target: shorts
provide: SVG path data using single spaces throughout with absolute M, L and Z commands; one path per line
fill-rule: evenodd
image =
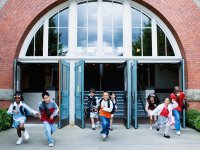
M 90 118 L 98 118 L 98 112 L 90 112 Z

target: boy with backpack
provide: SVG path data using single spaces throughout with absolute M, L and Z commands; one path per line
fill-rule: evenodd
M 40 102 L 39 106 L 39 110 L 41 114 L 40 118 L 44 125 L 44 127 L 46 135 L 48 141 L 49 147 L 53 147 L 54 145 L 54 141 L 52 137 L 52 135 L 55 131 L 56 130 L 55 119 L 53 119 L 57 116 L 58 112 L 58 107 L 56 103 L 54 101 L 50 100 L 50 96 L 48 92 L 44 91 L 42 94 L 43 101 L 41 102 Z
M 13 119 L 13 124 L 12 126 L 17 129 L 17 134 L 19 138 L 17 142 L 15 143 L 18 145 L 20 145 L 23 141 L 21 133 L 23 132 L 25 140 L 27 140 L 29 139 L 29 135 L 27 130 L 26 130 L 24 126 L 26 119 L 27 114 L 30 113 L 35 114 L 33 115 L 38 115 L 39 113 L 35 111 L 30 108 L 24 103 L 21 101 L 25 100 L 23 98 L 22 92 L 18 91 L 16 91 L 14 95 L 14 98 L 15 102 L 11 104 L 7 112 L 7 114 L 12 115 Z
M 111 100 L 109 98 L 109 93 L 106 91 L 104 91 L 103 94 L 103 98 L 100 103 L 100 108 L 99 113 L 102 125 L 102 129 L 101 134 L 104 142 L 106 139 L 107 137 L 108 139 L 109 131 L 110 123 L 111 113 L 113 109 L 113 104 Z
M 93 89 L 90 89 L 90 92 L 87 99 L 89 111 L 90 111 L 90 115 L 92 127 L 92 130 L 96 130 L 94 129 L 99 126 L 98 115 L 98 103 L 99 103 L 98 99 L 95 95 L 95 89 L 91 88 Z M 95 118 L 96 120 L 96 126 L 95 123 Z

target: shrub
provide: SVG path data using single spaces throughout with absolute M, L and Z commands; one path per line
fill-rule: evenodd
M 197 130 L 198 131 L 200 131 L 200 112 L 196 110 L 187 110 L 186 113 L 186 122 L 187 126 L 188 126 Z
M 0 132 L 4 130 L 8 129 L 12 127 L 12 117 L 11 116 L 7 114 L 7 110 L 0 110 Z

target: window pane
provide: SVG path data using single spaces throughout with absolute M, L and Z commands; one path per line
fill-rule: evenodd
M 68 27 L 68 8 L 65 9 L 59 12 L 59 27 Z
M 97 45 L 97 28 L 89 28 L 88 33 L 88 47 L 96 47 Z
M 123 29 L 121 28 L 114 28 L 113 32 L 114 30 L 114 46 L 115 48 L 119 47 L 123 47 Z
M 49 33 L 48 48 L 48 56 L 57 56 L 58 41 L 58 29 L 56 28 L 49 28 Z
M 123 16 L 123 5 L 122 4 L 114 3 L 113 4 L 113 27 L 123 27 L 123 18 L 122 20 Z
M 49 27 L 58 27 L 58 13 L 57 13 L 49 19 Z
M 132 55 L 135 56 L 141 56 L 141 29 L 139 28 L 133 28 L 132 31 Z
M 151 29 L 148 28 L 144 28 L 143 31 L 143 56 L 152 56 L 152 38 L 150 37 L 152 37 L 151 33 Z
M 132 27 L 141 27 L 141 12 L 136 9 L 132 9 Z
M 59 28 L 59 48 L 58 55 L 61 56 L 65 56 L 67 54 L 68 50 L 68 28 Z
M 145 27 L 151 27 L 151 19 L 149 17 L 144 14 L 142 14 L 142 26 Z
M 112 47 L 112 28 L 104 28 L 103 33 L 103 43 L 104 47 Z
M 167 37 L 167 56 L 175 56 L 173 49 L 170 42 L 169 41 Z
M 78 20 L 78 27 L 87 27 L 87 3 L 82 3 L 78 5 L 78 18 L 77 16 Z
M 89 2 L 88 5 L 88 27 L 97 27 L 97 6 L 98 6 L 97 2 Z
M 39 30 L 37 32 L 35 36 L 35 56 L 43 56 L 43 26 L 41 26 Z
M 77 47 L 87 47 L 87 32 L 86 28 L 78 28 L 77 37 Z
M 34 48 L 34 37 L 33 37 L 29 45 L 28 49 L 26 53 L 26 56 L 33 56 Z
M 157 42 L 158 56 L 165 56 L 165 35 L 161 28 L 158 26 L 157 27 Z
M 112 13 L 113 9 L 112 11 L 113 6 L 112 8 L 112 3 L 110 2 L 103 2 L 103 26 L 106 27 L 112 27 Z

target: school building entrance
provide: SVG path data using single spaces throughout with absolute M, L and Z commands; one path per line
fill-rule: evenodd
M 14 62 L 14 90 L 21 90 L 24 92 L 25 102 L 37 110 L 38 103 L 42 100 L 41 94 L 44 89 L 50 92 L 51 98 L 58 103 L 60 109 L 58 123 L 60 128 L 70 124 L 75 124 L 83 128 L 88 123 L 88 119 L 84 116 L 84 108 L 86 104 L 85 98 L 88 94 L 89 88 L 95 88 L 97 96 L 101 99 L 101 95 L 104 90 L 115 91 L 117 95 L 118 107 L 115 117 L 117 121 L 115 123 L 122 123 L 128 128 L 133 127 L 138 129 L 138 124 L 143 123 L 141 119 L 147 117 L 145 110 L 145 103 L 147 95 L 152 92 L 157 94 L 161 100 L 169 95 L 173 91 L 173 86 L 179 85 L 183 91 L 185 89 L 184 78 L 184 61 L 181 54 L 180 49 L 173 35 L 165 23 L 155 14 L 150 10 L 139 4 L 133 1 L 119 0 L 101 0 L 83 1 L 76 0 L 72 1 L 67 1 L 54 8 L 40 18 L 30 31 L 23 43 L 19 56 Z

